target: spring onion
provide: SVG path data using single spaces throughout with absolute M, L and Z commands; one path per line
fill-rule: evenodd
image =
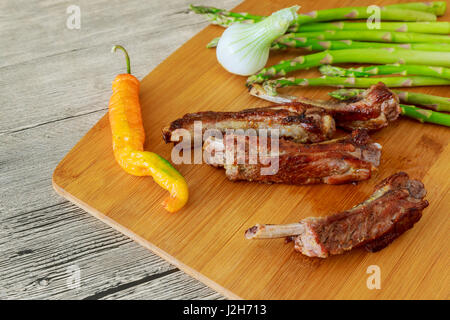
M 255 73 L 263 68 L 267 62 L 271 45 L 274 40 L 284 34 L 289 26 L 297 17 L 296 12 L 301 6 L 293 6 L 276 12 L 267 18 L 255 24 L 242 23 L 238 22 L 233 24 L 225 30 L 217 45 L 216 55 L 219 62 L 226 70 L 232 73 L 240 75 L 250 75 Z

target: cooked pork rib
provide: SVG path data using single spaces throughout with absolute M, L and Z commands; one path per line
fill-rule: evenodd
M 177 129 L 185 129 L 189 131 L 193 139 L 194 135 L 194 122 L 201 121 L 202 127 L 202 134 L 209 129 L 215 129 L 225 133 L 227 129 L 253 129 L 257 130 L 262 129 L 269 131 L 273 129 L 279 129 L 279 136 L 298 142 L 305 143 L 318 142 L 327 140 L 331 138 L 335 131 L 335 124 L 333 118 L 329 115 L 321 108 L 314 108 L 298 106 L 295 110 L 289 110 L 285 108 L 272 107 L 248 109 L 237 112 L 214 112 L 210 111 L 204 112 L 186 114 L 181 118 L 174 121 L 168 126 L 163 129 L 163 137 L 166 143 L 171 142 L 178 142 L 178 137 L 174 134 Z
M 349 210 L 325 217 L 312 217 L 306 218 L 297 223 L 285 225 L 256 225 L 247 230 L 245 234 L 247 239 L 268 238 L 289 237 L 294 236 L 296 250 L 307 256 L 325 258 L 331 255 L 341 254 L 356 247 L 364 246 L 368 251 L 375 252 L 384 248 L 403 233 L 412 227 L 421 218 L 422 210 L 428 206 L 428 202 L 424 199 L 426 192 L 423 184 L 417 180 L 411 180 L 405 172 L 399 172 L 387 178 L 377 185 L 373 194 L 365 201 Z
M 261 84 L 253 84 L 250 90 L 250 94 L 272 102 L 279 103 L 280 109 L 283 105 L 287 109 L 293 111 L 297 108 L 303 110 L 306 108 L 323 108 L 335 119 L 336 125 L 348 130 L 363 128 L 370 130 L 377 130 L 387 126 L 389 122 L 396 120 L 400 114 L 401 110 L 399 104 L 399 99 L 397 95 L 391 91 L 381 82 L 372 86 L 357 97 L 351 100 L 343 102 L 318 100 L 313 100 L 306 98 L 281 95 L 273 96 L 267 93 Z
M 356 130 L 350 136 L 325 142 L 307 145 L 296 143 L 282 138 L 278 140 L 278 154 L 272 149 L 272 145 L 268 143 L 261 144 L 261 137 L 244 137 L 246 143 L 233 143 L 240 140 L 238 135 L 226 135 L 223 139 L 211 137 L 206 140 L 204 146 L 204 155 L 210 155 L 206 162 L 212 165 L 225 168 L 227 177 L 231 180 L 244 180 L 271 183 L 300 184 L 315 184 L 319 183 L 334 184 L 339 184 L 369 179 L 372 171 L 378 166 L 381 153 L 381 145 L 371 142 L 366 130 Z M 278 163 L 278 171 L 262 174 L 262 169 L 274 163 Z M 256 154 L 260 159 L 252 164 L 249 159 Z M 259 151 L 267 145 L 267 152 Z M 239 153 L 244 161 L 238 161 Z

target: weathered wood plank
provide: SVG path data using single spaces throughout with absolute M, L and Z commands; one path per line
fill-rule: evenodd
M 166 1 L 104 1 L 81 1 L 82 24 L 80 30 L 68 30 L 65 26 L 66 8 L 73 3 L 69 1 L 1 1 L 0 6 L 0 27 L 3 45 L 0 54 L 0 106 L 0 215 L 0 299 L 48 298 L 80 299 L 84 298 L 193 299 L 217 299 L 221 296 L 71 204 L 55 194 L 51 186 L 51 174 L 57 163 L 84 134 L 105 112 L 110 93 L 110 84 L 115 75 L 123 70 L 123 60 L 108 53 L 111 43 L 125 44 L 132 55 L 133 74 L 141 78 L 208 23 L 200 17 L 187 13 L 186 9 L 191 1 L 176 0 Z M 81 269 L 81 288 L 73 289 L 67 288 L 68 268 L 75 265 Z M 231 8 L 239 2 L 235 0 L 197 2 L 220 7 Z
M 164 6 L 158 1 L 150 1 L 145 5 L 138 1 L 124 3 L 119 1 L 104 1 L 98 2 L 86 1 L 81 3 L 82 24 L 80 30 L 70 30 L 65 27 L 66 9 L 72 2 L 64 1 L 58 5 L 48 2 L 48 7 L 37 1 L 36 3 L 22 6 L 28 8 L 25 12 L 13 13 L 0 23 L 0 29 L 7 42 L 0 52 L 0 67 L 3 75 L 0 84 L 5 93 L 0 96 L 0 132 L 12 131 L 74 115 L 104 108 L 109 98 L 111 82 L 115 75 L 124 70 L 123 58 L 109 54 L 112 44 L 119 43 L 124 44 L 131 53 L 133 74 L 140 78 L 144 76 L 188 39 L 207 25 L 202 17 L 187 13 L 186 9 L 191 1 L 166 1 Z M 239 1 L 211 1 L 212 5 L 231 7 Z M 15 8 L 19 5 L 12 0 L 10 6 Z M 45 37 L 41 34 L 42 29 L 46 31 Z

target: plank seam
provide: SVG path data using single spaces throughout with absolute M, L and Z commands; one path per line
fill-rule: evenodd
M 150 275 L 138 280 L 127 283 L 99 292 L 87 297 L 83 298 L 83 300 L 98 300 L 105 297 L 124 290 L 155 280 L 166 276 L 179 271 L 179 269 L 178 268 L 174 268 L 163 272 L 158 274 Z

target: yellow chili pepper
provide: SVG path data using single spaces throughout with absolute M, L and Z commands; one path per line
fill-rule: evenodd
M 140 83 L 138 79 L 130 74 L 130 60 L 127 51 L 121 46 L 117 45 L 112 48 L 113 53 L 117 48 L 122 50 L 125 54 L 127 66 L 127 74 L 119 74 L 113 82 L 112 87 L 113 92 L 109 104 L 109 118 L 112 134 L 114 156 L 119 165 L 128 173 L 137 176 L 152 176 L 155 182 L 170 192 L 170 196 L 163 202 L 164 208 L 170 212 L 174 212 L 182 208 L 188 200 L 188 187 L 184 178 L 168 161 L 157 154 L 152 152 L 144 151 L 143 147 L 145 139 L 145 134 L 143 126 L 139 98 L 139 87 Z

